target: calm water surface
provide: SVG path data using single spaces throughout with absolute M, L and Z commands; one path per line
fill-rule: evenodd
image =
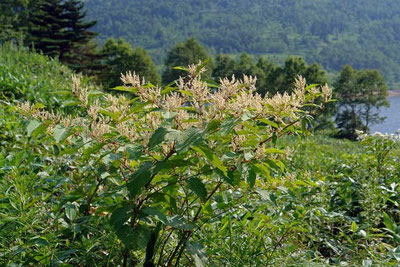
M 386 120 L 381 124 L 372 125 L 370 128 L 372 133 L 376 132 L 387 133 L 393 133 L 400 129 L 400 96 L 395 96 L 397 97 L 389 97 L 388 99 L 390 103 L 390 108 L 381 108 L 380 112 L 380 116 L 382 116 L 386 117 Z

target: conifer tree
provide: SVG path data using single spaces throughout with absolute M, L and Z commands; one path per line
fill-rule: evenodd
M 86 22 L 84 19 L 86 15 L 83 2 L 76 0 L 48 0 L 39 4 L 31 16 L 30 20 L 31 24 L 31 28 L 29 32 L 30 41 L 36 50 L 52 57 L 58 57 L 60 61 L 79 71 L 90 72 L 99 56 L 97 52 L 97 45 L 92 41 L 96 33 L 88 30 L 97 23 L 93 21 Z

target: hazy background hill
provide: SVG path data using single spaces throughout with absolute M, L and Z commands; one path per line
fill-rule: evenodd
M 304 0 L 254 0 L 250 1 L 236 0 L 107 0 L 87 0 L 86 5 L 89 17 L 99 21 L 93 30 L 100 32 L 99 38 L 104 39 L 111 37 L 123 37 L 136 46 L 141 46 L 149 50 L 156 62 L 160 64 L 169 48 L 178 42 L 193 36 L 200 40 L 212 54 L 223 53 L 236 53 L 244 51 L 256 55 L 266 55 L 279 63 L 288 55 L 303 55 L 308 62 L 317 61 L 330 71 L 338 70 L 345 64 L 351 64 L 356 68 L 376 68 L 382 71 L 389 82 L 400 81 L 400 0 L 320 0 L 316 1 Z

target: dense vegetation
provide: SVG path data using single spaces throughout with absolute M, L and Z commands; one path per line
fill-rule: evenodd
M 328 75 L 318 63 L 307 64 L 304 58 L 284 55 L 300 42 L 307 42 L 313 37 L 316 45 L 327 46 L 331 41 L 342 42 L 343 35 L 355 29 L 346 23 L 330 22 L 319 32 L 315 24 L 324 13 L 309 12 L 314 20 L 312 34 L 298 35 L 292 33 L 308 29 L 309 22 L 290 10 L 317 9 L 323 7 L 347 7 L 336 16 L 358 7 L 361 2 L 341 3 L 292 1 L 283 3 L 254 1 L 246 14 L 233 19 L 234 9 L 243 8 L 245 3 L 233 1 L 218 1 L 206 6 L 222 14 L 204 13 L 206 2 L 185 2 L 175 8 L 162 24 L 168 28 L 170 15 L 185 19 L 185 26 L 195 33 L 205 30 L 211 42 L 217 36 L 208 31 L 234 23 L 240 36 L 231 36 L 233 30 L 217 37 L 236 38 L 232 49 L 222 48 L 217 52 L 231 53 L 210 57 L 209 51 L 195 38 L 179 39 L 174 29 L 167 28 L 176 39 L 166 54 L 164 69 L 156 66 L 147 51 L 122 39 L 108 39 L 99 48 L 92 27 L 96 23 L 86 19 L 84 2 L 77 0 L 7 0 L 0 3 L 0 266 L 336 266 L 397 266 L 400 262 L 400 218 L 398 185 L 400 148 L 398 135 L 368 134 L 369 126 L 383 120 L 379 115 L 379 108 L 387 105 L 387 84 L 378 70 L 358 70 L 347 64 L 333 81 L 334 91 L 327 85 Z M 254 13 L 266 8 L 280 9 L 279 15 L 297 15 L 292 18 L 278 19 L 266 28 L 272 32 L 280 26 L 278 50 L 265 51 L 279 56 L 284 64 L 278 65 L 268 58 L 244 53 L 233 55 L 244 47 L 253 54 L 265 53 L 256 49 L 256 45 L 270 39 L 237 40 L 247 36 L 241 31 L 259 19 Z M 155 8 L 155 2 L 150 1 L 141 8 L 151 7 L 154 18 L 172 9 L 172 3 L 164 1 Z M 375 13 L 365 0 L 364 19 L 385 21 L 377 7 Z M 193 16 L 202 24 L 206 18 L 210 27 L 194 29 Z M 156 46 L 151 48 L 152 53 L 165 50 Z M 308 54 L 314 56 L 323 50 L 319 49 Z M 259 36 L 273 36 L 259 30 Z M 314 46 L 306 43 L 305 53 Z M 341 28 L 331 33 L 332 26 Z M 151 22 L 143 19 L 141 26 Z M 261 21 L 270 23 L 270 18 Z
M 237 87 L 239 93 L 230 106 L 212 111 L 212 106 L 200 105 L 195 109 L 173 105 L 179 99 L 171 89 L 195 105 L 202 103 L 200 91 L 207 89 L 194 77 L 184 82 L 179 92 L 172 88 L 162 91 L 163 97 L 159 99 L 152 85 L 143 91 L 141 81 L 130 75 L 125 76 L 126 86 L 116 89 L 138 93 L 142 98 L 127 102 L 125 97 L 110 96 L 87 87 L 88 83 L 69 80 L 72 72 L 57 61 L 21 48 L 9 45 L 1 47 L 1 62 L 11 70 L 1 72 L 3 94 L 0 107 L 0 200 L 0 265 L 17 265 L 145 265 L 173 263 L 188 266 L 299 266 L 344 265 L 352 266 L 395 265 L 399 263 L 399 196 L 397 188 L 400 167 L 396 159 L 400 154 L 396 140 L 389 136 L 366 137 L 362 142 L 340 141 L 321 133 L 313 137 L 306 137 L 309 133 L 305 124 L 292 124 L 296 119 L 309 120 L 307 115 L 294 109 L 290 115 L 283 111 L 302 97 L 301 84 L 297 84 L 296 98 L 280 102 L 281 96 L 269 101 L 265 109 L 257 109 L 257 97 L 251 101 L 245 87 L 252 86 L 251 80 Z M 209 111 L 205 118 L 215 118 L 198 125 L 196 113 Z M 40 105 L 30 106 L 18 104 L 27 99 Z M 253 115 L 258 112 L 267 112 L 255 123 Z M 307 98 L 310 102 L 317 92 L 311 89 Z M 282 114 L 275 108 L 267 106 L 282 104 Z M 48 113 L 42 106 L 53 107 L 54 113 Z M 235 85 L 225 81 L 225 91 Z M 266 147 L 257 148 L 261 137 Z M 22 88 L 27 88 L 28 94 L 21 94 Z M 170 147 L 171 140 L 177 144 Z M 153 104 L 162 108 L 152 108 Z
M 141 46 L 148 50 L 158 64 L 161 64 L 169 48 L 190 37 L 196 37 L 214 55 L 221 53 L 232 54 L 246 52 L 256 55 L 266 55 L 281 64 L 287 55 L 300 55 L 306 58 L 307 62 L 317 62 L 330 71 L 339 71 L 345 64 L 352 64 L 356 69 L 365 68 L 378 69 L 385 74 L 385 78 L 391 83 L 400 81 L 399 51 L 400 6 L 397 0 L 384 0 L 380 1 L 368 0 L 339 1 L 325 0 L 316 1 L 300 0 L 283 1 L 275 0 L 255 0 L 251 1 L 229 0 L 210 1 L 168 0 L 161 1 L 149 0 L 134 1 L 124 0 L 91 0 L 86 2 L 89 17 L 99 21 L 94 29 L 100 33 L 99 38 L 104 40 L 109 37 L 123 37 L 135 46 Z

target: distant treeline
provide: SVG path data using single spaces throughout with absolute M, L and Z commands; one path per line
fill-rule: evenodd
M 157 64 L 161 64 L 169 49 L 179 41 L 183 41 L 190 37 L 196 37 L 214 55 L 221 53 L 226 54 L 236 54 L 244 51 L 254 55 L 268 55 L 281 63 L 289 55 L 301 55 L 309 62 L 318 62 L 329 71 L 338 71 L 347 63 L 358 69 L 363 68 L 379 69 L 389 82 L 400 81 L 400 5 L 398 0 L 321 0 L 317 1 L 303 0 L 254 0 L 250 1 L 234 0 L 199 0 L 195 1 L 185 0 L 139 0 L 135 1 L 123 0 L 89 0 L 87 4 L 88 16 L 99 21 L 94 29 L 100 33 L 99 38 L 103 41 L 109 37 L 117 38 L 122 37 L 135 46 L 142 46 L 150 52 Z

